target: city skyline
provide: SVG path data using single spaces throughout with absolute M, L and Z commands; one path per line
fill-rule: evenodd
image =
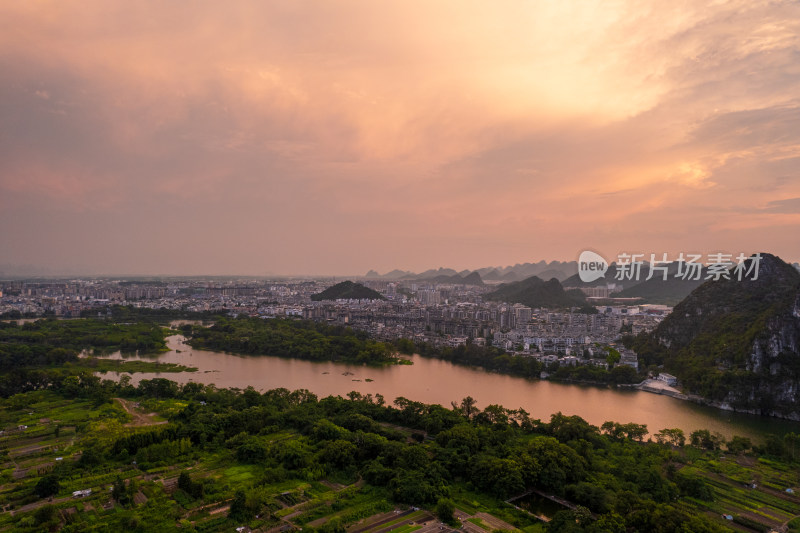
M 792 2 L 736 2 L 695 4 L 568 2 L 523 4 L 509 1 L 489 4 L 385 2 L 381 3 L 193 4 L 191 10 L 152 2 L 0 3 L 0 94 L 0 265 L 39 265 L 52 272 L 121 275 L 362 275 L 369 270 L 473 269 L 543 260 L 575 261 L 582 250 L 650 253 L 772 252 L 788 261 L 800 261 L 800 60 L 800 6 Z

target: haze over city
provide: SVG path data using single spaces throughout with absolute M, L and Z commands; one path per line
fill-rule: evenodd
M 795 2 L 437 2 L 137 3 L 91 2 L 0 2 L 0 263 L 11 269 L 46 268 L 50 271 L 119 274 L 354 274 L 398 268 L 419 271 L 434 267 L 474 268 L 548 259 L 573 260 L 587 247 L 612 256 L 622 250 L 650 253 L 770 251 L 789 261 L 800 260 L 800 100 L 800 6 Z

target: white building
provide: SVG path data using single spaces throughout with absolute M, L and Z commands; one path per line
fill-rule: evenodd
M 660 373 L 657 379 L 663 382 L 672 387 L 676 386 L 678 381 L 676 377 L 670 374 L 666 373 Z

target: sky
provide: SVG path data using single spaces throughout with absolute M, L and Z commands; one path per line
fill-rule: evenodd
M 800 260 L 800 7 L 797 1 L 521 1 L 390 1 L 160 2 L 0 0 L 0 271 L 112 274 L 363 274 L 369 269 L 477 268 L 543 260 L 574 260 L 586 248 L 612 258 L 621 251 L 660 254 L 769 251 L 791 261 Z

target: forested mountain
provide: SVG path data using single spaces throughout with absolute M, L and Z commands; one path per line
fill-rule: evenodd
M 604 277 L 588 282 L 582 281 L 577 273 L 562 282 L 563 287 L 601 287 L 611 284 L 616 285 L 616 292 L 611 293 L 611 297 L 637 297 L 642 298 L 642 303 L 660 304 L 674 306 L 686 297 L 694 289 L 703 283 L 703 280 L 684 279 L 675 275 L 679 272 L 680 263 L 672 262 L 668 266 L 666 281 L 660 271 L 656 271 L 651 279 L 647 279 L 650 273 L 650 264 L 644 261 L 639 268 L 638 275 L 633 275 L 631 279 L 616 279 L 620 272 L 616 263 L 611 263 Z M 621 277 L 625 278 L 631 273 L 627 270 Z
M 535 275 L 525 280 L 502 285 L 496 290 L 483 296 L 488 300 L 503 301 L 511 303 L 518 303 L 532 307 L 545 307 L 556 308 L 579 307 L 587 306 L 584 295 L 579 291 L 565 291 L 559 281 L 555 277 L 546 282 Z
M 642 281 L 631 286 L 628 282 L 623 282 L 625 288 L 612 295 L 616 297 L 641 297 L 643 303 L 660 304 L 673 306 L 679 303 L 704 282 L 704 280 L 685 279 L 676 276 L 679 271 L 680 264 L 676 262 L 668 264 L 667 277 L 665 281 L 658 270 L 650 280 L 646 279 L 649 272 L 646 268 L 642 268 Z
M 688 390 L 732 408 L 796 419 L 800 417 L 800 272 L 776 256 L 763 253 L 756 280 L 746 278 L 739 282 L 734 274 L 728 279 L 706 281 L 678 305 L 653 333 L 636 339 L 635 348 L 648 362 L 663 363 L 667 371 L 674 373 Z
M 616 263 L 611 263 L 606 271 L 605 276 L 590 282 L 586 282 L 582 281 L 577 273 L 564 280 L 562 283 L 564 287 L 600 287 L 612 283 L 627 289 L 639 284 L 643 282 L 647 275 L 647 264 L 643 264 L 641 268 L 641 275 L 632 279 L 617 280 L 618 271 Z
M 348 299 L 361 300 L 359 299 L 382 300 L 386 299 L 379 293 L 361 284 L 352 282 L 348 280 L 332 286 L 317 294 L 311 295 L 311 300 L 316 301 L 329 300 Z

